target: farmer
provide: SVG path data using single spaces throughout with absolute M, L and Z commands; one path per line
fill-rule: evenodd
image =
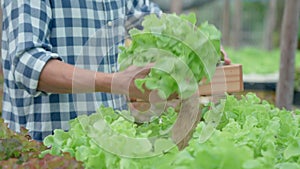
M 27 128 L 32 138 L 41 141 L 48 135 L 52 134 L 54 129 L 59 129 L 69 130 L 69 121 L 81 114 L 89 114 L 95 112 L 100 105 L 108 106 L 118 109 L 126 109 L 126 97 L 130 93 L 130 97 L 138 98 L 148 101 L 149 91 L 142 93 L 133 85 L 133 78 L 144 77 L 149 71 L 149 67 L 139 68 L 130 66 L 126 71 L 118 72 L 117 58 L 119 45 L 123 43 L 126 32 L 125 26 L 129 28 L 136 26 L 144 15 L 151 13 L 161 14 L 160 8 L 146 0 L 82 0 L 78 1 L 68 0 L 43 0 L 39 1 L 11 0 L 2 0 L 3 20 L 3 36 L 2 47 L 4 82 L 4 89 L 2 116 L 11 129 L 18 132 L 21 126 Z
M 119 72 L 117 63 L 118 47 L 123 44 L 128 28 L 138 27 L 143 17 L 150 13 L 161 14 L 160 8 L 146 0 L 90 0 L 86 1 L 58 0 L 27 1 L 23 0 L 14 1 L 10 0 L 2 0 L 3 18 L 3 30 L 2 53 L 4 80 L 4 89 L 2 115 L 6 122 L 12 130 L 19 131 L 21 126 L 27 128 L 31 137 L 36 140 L 41 141 L 48 135 L 52 134 L 54 129 L 69 130 L 69 121 L 82 114 L 92 114 L 101 105 L 112 107 L 119 110 L 127 109 L 126 96 L 137 98 L 147 101 L 158 99 L 157 93 L 148 91 L 142 93 L 136 88 L 133 82 L 135 78 L 143 77 L 148 74 L 151 65 L 141 68 L 132 66 L 124 71 Z

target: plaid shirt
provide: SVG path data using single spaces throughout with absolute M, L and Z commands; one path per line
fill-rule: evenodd
M 47 135 L 52 134 L 54 129 L 60 128 L 65 130 L 69 130 L 69 121 L 82 114 L 89 114 L 95 112 L 100 105 L 110 106 L 116 109 L 123 109 L 127 107 L 124 96 L 108 94 L 109 93 L 54 94 L 42 92 L 37 90 L 38 81 L 41 71 L 49 59 L 56 58 L 80 68 L 84 68 L 92 70 L 112 73 L 118 70 L 117 60 L 118 52 L 118 46 L 124 42 L 124 37 L 126 34 L 126 29 L 137 25 L 145 14 L 154 13 L 161 14 L 159 8 L 146 0 L 43 0 L 39 1 L 15 0 L 5 0 L 1 3 L 3 11 L 3 28 L 2 55 L 4 74 L 4 91 L 2 116 L 9 125 L 10 128 L 18 132 L 21 127 L 25 127 L 29 130 L 29 134 L 36 140 L 43 140 Z M 81 78 L 76 76 L 76 70 L 74 78 Z

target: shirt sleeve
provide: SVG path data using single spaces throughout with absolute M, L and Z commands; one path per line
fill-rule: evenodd
M 128 0 L 126 6 L 126 14 L 127 18 L 126 25 L 126 29 L 128 30 L 134 27 L 137 28 L 142 28 L 141 25 L 142 20 L 145 15 L 153 14 L 153 13 L 159 16 L 163 13 L 162 12 L 158 5 L 148 0 Z
M 36 96 L 42 94 L 43 92 L 37 90 L 40 74 L 46 63 L 51 59 L 61 59 L 57 53 L 51 53 L 52 47 L 49 41 L 52 11 L 48 0 L 40 1 L 17 0 L 19 1 L 4 1 L 3 8 L 3 33 L 6 34 L 7 52 L 7 56 L 3 56 L 12 63 L 10 69 L 14 81 L 18 88 L 26 90 L 31 95 Z

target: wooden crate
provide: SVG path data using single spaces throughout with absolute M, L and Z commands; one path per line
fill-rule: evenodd
M 230 65 L 222 66 L 217 67 L 214 75 L 210 83 L 206 81 L 208 80 L 204 79 L 199 85 L 199 95 L 202 97 L 209 97 L 213 95 L 224 95 L 225 93 L 229 93 L 240 92 L 244 91 L 243 75 L 242 70 L 242 65 L 238 64 L 234 64 Z M 143 101 L 138 99 L 132 98 L 131 98 L 130 102 L 135 102 L 142 103 Z
M 244 90 L 243 79 L 242 69 L 242 65 L 238 64 L 234 64 L 230 65 L 222 66 L 217 67 L 216 71 L 210 83 L 207 83 L 205 79 L 199 86 L 199 94 L 202 96 L 213 95 L 217 95 L 227 93 L 240 92 Z

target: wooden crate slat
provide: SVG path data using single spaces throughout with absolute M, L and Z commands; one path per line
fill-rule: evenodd
M 200 95 L 207 95 L 218 94 L 226 92 L 228 93 L 235 92 L 239 92 L 244 90 L 243 82 L 242 65 L 238 64 L 232 64 L 234 65 L 223 66 L 217 67 L 216 71 L 210 83 L 207 83 L 205 79 L 199 86 L 199 91 Z

